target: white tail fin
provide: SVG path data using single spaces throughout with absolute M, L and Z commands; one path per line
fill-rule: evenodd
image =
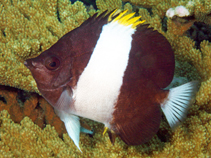
M 177 87 L 173 88 L 169 90 L 169 94 L 167 98 L 161 105 L 161 109 L 162 109 L 171 128 L 175 128 L 178 124 L 184 120 L 187 114 L 189 108 L 192 103 L 193 103 L 196 93 L 198 89 L 198 81 L 192 81 Z

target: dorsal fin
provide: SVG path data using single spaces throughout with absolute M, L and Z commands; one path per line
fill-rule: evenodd
M 112 23 L 117 22 L 122 25 L 126 26 L 130 26 L 131 24 L 131 27 L 135 29 L 138 25 L 144 23 L 145 21 L 146 20 L 140 21 L 141 16 L 135 17 L 133 17 L 135 13 L 130 13 L 126 15 L 125 14 L 129 11 L 127 10 L 126 10 L 114 16 L 114 15 L 116 11 L 115 9 L 112 13 L 111 12 L 108 18 L 108 21 Z M 113 20 L 112 18 L 113 16 Z

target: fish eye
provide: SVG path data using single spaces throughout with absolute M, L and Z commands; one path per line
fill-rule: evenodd
M 48 57 L 45 61 L 45 65 L 47 69 L 52 70 L 56 70 L 60 65 L 60 61 L 57 57 L 53 56 Z

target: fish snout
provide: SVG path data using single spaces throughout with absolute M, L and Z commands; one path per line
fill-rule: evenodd
M 30 68 L 32 65 L 30 59 L 28 59 L 24 61 L 24 65 L 28 68 Z
M 28 59 L 24 61 L 24 65 L 28 68 L 30 69 L 35 68 L 37 68 L 39 64 L 35 61 L 32 60 L 32 59 Z
M 24 64 L 27 68 L 29 66 L 28 62 L 26 61 L 28 60 L 24 61 Z

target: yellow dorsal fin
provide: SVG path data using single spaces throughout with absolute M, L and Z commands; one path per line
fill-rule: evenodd
M 136 25 L 137 27 L 140 23 L 141 24 L 145 22 L 145 20 L 141 21 L 139 21 L 134 23 L 132 27 L 132 28 L 136 28 Z
M 131 13 L 127 15 L 126 15 L 119 20 L 120 23 L 125 23 L 133 16 L 134 16 L 135 13 Z
M 136 17 L 132 17 L 136 14 L 134 13 L 136 12 L 125 15 L 128 11 L 129 10 L 126 10 L 121 13 L 115 18 L 112 20 L 113 15 L 114 15 L 117 10 L 116 8 L 116 10 L 112 12 L 109 16 L 108 20 L 109 22 L 111 21 L 112 23 L 117 21 L 120 25 L 121 24 L 125 26 L 129 26 L 130 24 L 132 28 L 135 29 L 136 29 L 137 26 L 142 23 L 146 21 L 145 20 L 141 21 L 138 20 L 142 17 L 140 16 Z
M 137 16 L 139 17 L 134 17 L 129 20 L 128 19 L 128 23 L 133 24 L 138 20 L 139 20 L 141 16 Z
M 120 19 L 127 11 L 126 9 L 125 11 L 124 11 L 117 16 L 112 22 L 114 22 Z
M 109 23 L 111 21 L 114 14 L 116 13 L 117 9 L 116 9 L 109 15 L 108 19 Z

